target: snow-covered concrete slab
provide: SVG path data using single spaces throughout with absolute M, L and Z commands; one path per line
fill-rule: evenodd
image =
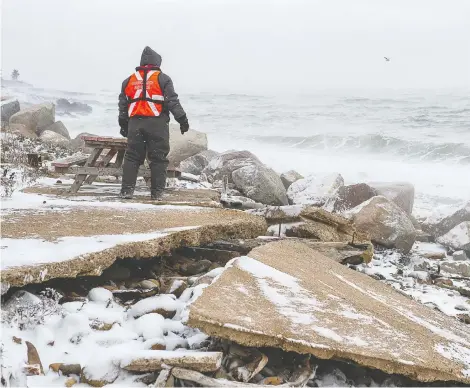
M 470 382 L 470 328 L 455 319 L 433 310 L 399 293 L 389 286 L 339 264 L 304 244 L 289 240 L 285 240 L 268 244 L 253 250 L 249 256 L 235 259 L 227 265 L 227 269 L 214 281 L 190 307 L 188 324 L 201 330 L 208 334 L 229 339 L 247 346 L 270 346 L 300 353 L 309 353 L 321 358 L 332 358 L 349 359 L 362 365 L 383 370 L 388 373 L 402 374 L 421 381 L 455 381 Z
M 36 194 L 17 193 L 11 201 L 6 203 L 7 210 L 2 210 L 1 273 L 2 281 L 2 294 L 11 286 L 22 286 L 29 283 L 40 282 L 56 277 L 74 277 L 80 275 L 99 275 L 118 258 L 142 258 L 158 256 L 181 246 L 198 245 L 220 239 L 232 237 L 239 238 L 253 238 L 265 232 L 267 226 L 263 218 L 236 211 L 214 208 L 203 208 L 191 206 L 155 206 L 148 204 L 112 202 L 106 201 L 99 202 L 89 201 L 79 202 L 63 199 L 39 201 Z

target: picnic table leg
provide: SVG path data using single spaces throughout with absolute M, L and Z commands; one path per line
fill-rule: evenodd
M 76 193 L 80 188 L 85 180 L 87 176 L 87 174 L 78 174 L 75 176 L 75 180 L 70 189 L 71 194 L 72 193 Z M 90 155 L 86 163 L 85 162 L 85 166 L 91 167 L 93 166 L 103 150 L 103 148 L 95 148 Z
M 103 159 L 101 163 L 99 164 L 103 166 L 103 167 L 107 167 L 111 160 L 117 152 L 117 149 L 113 148 L 111 148 Z M 99 175 L 89 175 L 87 179 L 86 177 L 85 184 L 91 184 L 95 181 L 98 176 Z
M 121 168 L 122 166 L 125 154 L 126 149 L 122 149 L 118 151 L 114 165 L 115 168 Z M 115 176 L 117 182 L 119 180 L 119 176 Z

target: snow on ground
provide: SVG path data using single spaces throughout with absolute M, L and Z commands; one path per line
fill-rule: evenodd
M 157 356 L 158 351 L 149 349 L 155 343 L 164 344 L 168 350 L 174 350 L 169 356 L 178 357 L 192 350 L 180 349 L 181 346 L 196 349 L 208 338 L 198 330 L 187 327 L 181 323 L 181 313 L 188 303 L 183 296 L 179 299 L 171 295 L 159 295 L 160 303 L 151 307 L 163 307 L 177 312 L 171 320 L 156 313 L 148 313 L 137 318 L 124 307 L 113 301 L 111 293 L 105 289 L 97 288 L 90 291 L 90 300 L 83 302 L 70 302 L 59 305 L 57 310 L 45 315 L 41 306 L 45 297 L 36 297 L 26 292 L 16 301 L 14 297 L 4 307 L 2 314 L 2 366 L 13 375 L 11 385 L 24 386 L 63 386 L 68 377 L 58 375 L 47 367 L 53 363 L 80 364 L 93 377 L 117 378 L 114 385 L 139 386 L 135 381 L 138 376 L 133 376 L 118 368 L 120 364 L 130 362 L 133 358 L 152 355 Z M 27 361 L 26 341 L 30 341 L 37 349 L 44 368 L 45 376 L 25 377 L 22 371 Z M 43 324 L 37 324 L 35 317 L 19 315 L 18 308 L 21 304 L 33 311 L 35 306 L 39 314 L 43 314 Z M 113 324 L 109 330 L 98 330 L 97 322 Z M 22 343 L 18 344 L 13 341 L 14 337 L 21 338 Z M 143 311 L 139 306 L 145 299 L 132 307 Z M 25 330 L 19 329 L 20 323 Z

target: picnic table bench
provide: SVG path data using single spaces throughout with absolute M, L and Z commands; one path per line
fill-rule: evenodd
M 122 168 L 127 142 L 126 138 L 105 137 L 91 136 L 83 136 L 85 147 L 93 149 L 90 155 L 80 154 L 54 161 L 52 165 L 57 173 L 75 174 L 75 179 L 69 191 L 75 194 L 85 182 L 87 184 L 92 184 L 98 176 L 114 176 L 118 177 L 123 175 Z M 143 177 L 148 185 L 151 177 L 150 169 L 144 166 L 139 168 L 138 176 Z M 167 169 L 167 177 L 177 177 L 181 176 L 180 170 L 175 169 Z M 108 150 L 106 154 L 102 152 Z

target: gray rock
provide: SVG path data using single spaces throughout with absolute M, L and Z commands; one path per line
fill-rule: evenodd
M 464 261 L 469 259 L 466 253 L 462 250 L 461 250 L 453 253 L 453 259 L 456 261 Z
M 180 162 L 179 169 L 184 172 L 196 175 L 200 175 L 204 169 L 209 163 L 213 158 L 220 154 L 216 152 L 211 150 L 205 150 L 184 160 Z
M 290 170 L 286 172 L 281 174 L 280 178 L 286 190 L 288 189 L 290 185 L 300 179 L 301 179 L 305 178 L 300 174 L 294 170 Z
M 392 201 L 402 209 L 409 215 L 411 215 L 413 207 L 414 201 L 415 190 L 413 185 L 409 183 L 403 182 L 374 182 L 369 184 L 369 186 L 376 190 L 378 195 L 382 195 Z
M 38 139 L 38 135 L 34 132 L 29 131 L 24 124 L 10 124 L 8 128 L 9 131 L 13 134 L 27 138 L 34 139 Z
M 206 134 L 195 130 L 191 129 L 182 136 L 178 125 L 170 125 L 170 151 L 168 158 L 171 167 L 175 167 L 179 166 L 180 162 L 188 158 L 208 149 L 207 137 Z
M 465 206 L 460 209 L 451 212 L 445 215 L 442 215 L 439 213 L 434 214 L 427 218 L 422 225 L 422 228 L 424 231 L 429 233 L 436 238 L 444 235 L 452 229 L 461 223 L 466 221 L 470 221 L 470 201 Z
M 340 186 L 333 196 L 328 199 L 324 206 L 325 209 L 332 212 L 342 213 L 343 212 L 351 209 L 357 206 L 375 196 L 378 195 L 377 191 L 368 185 L 364 183 L 357 184 L 345 186 Z
M 415 241 L 416 236 L 416 232 L 412 223 L 407 214 L 393 202 L 383 196 L 375 196 L 364 203 L 351 210 L 349 214 L 354 223 L 359 230 L 369 233 L 373 242 L 389 248 L 396 248 L 406 253 L 410 251 Z
M 45 130 L 54 132 L 70 140 L 70 136 L 68 131 L 64 124 L 60 121 L 58 121 L 56 122 L 44 129 Z
M 452 229 L 444 235 L 436 239 L 441 244 L 448 247 L 459 250 L 470 251 L 470 221 L 466 221 L 459 224 Z
M 61 98 L 56 101 L 57 107 L 57 112 L 64 113 L 71 113 L 88 114 L 92 112 L 92 107 L 85 103 L 77 102 L 69 102 L 67 99 Z
M 470 277 L 470 262 L 468 261 L 445 261 L 440 263 L 440 267 L 442 271 L 445 271 L 452 274 L 459 275 L 465 277 Z
M 20 111 L 20 105 L 17 99 L 9 99 L 7 100 L 1 101 L 1 118 L 2 126 L 3 128 L 4 124 L 8 123 L 11 116 Z
M 91 153 L 93 149 L 85 147 L 85 141 L 81 138 L 84 136 L 97 136 L 97 135 L 85 132 L 83 132 L 76 136 L 76 138 L 71 140 L 70 143 L 70 148 L 77 151 L 81 151 L 85 153 Z
M 222 181 L 225 175 L 226 177 L 227 175 L 229 183 L 233 183 L 232 172 L 245 166 L 262 165 L 261 161 L 253 154 L 248 151 L 226 151 L 211 160 L 203 172 L 209 182 L 212 183 L 216 181 Z
M 232 172 L 232 178 L 237 188 L 247 197 L 257 202 L 269 205 L 287 205 L 288 201 L 285 188 L 281 180 L 274 170 L 268 168 L 262 165 L 251 165 L 249 166 L 242 167 Z
M 45 143 L 53 145 L 59 145 L 57 146 L 67 147 L 69 144 L 69 139 L 59 134 L 52 131 L 46 130 L 41 133 L 39 139 Z
M 28 130 L 37 134 L 40 134 L 42 130 L 43 130 L 55 122 L 55 108 L 54 104 L 50 103 L 44 103 L 42 104 L 34 105 L 26 109 L 21 110 L 10 117 L 10 124 L 23 124 Z
M 287 191 L 289 203 L 294 204 L 308 204 L 318 206 L 323 206 L 327 201 L 340 187 L 344 185 L 344 179 L 339 173 L 331 173 L 329 174 L 313 174 L 298 180 L 291 185 Z

